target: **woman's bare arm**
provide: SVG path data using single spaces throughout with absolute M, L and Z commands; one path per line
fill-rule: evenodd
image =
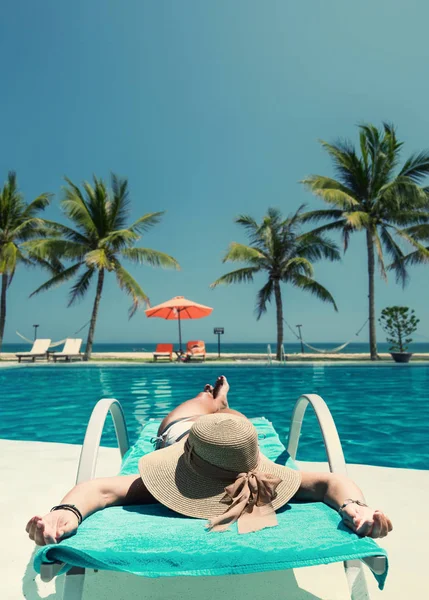
M 303 500 L 324 502 L 336 510 L 340 508 L 347 499 L 359 500 L 361 502 L 365 502 L 362 492 L 358 486 L 350 479 L 344 476 L 333 473 L 322 473 L 302 472 L 301 486 L 295 496 L 296 499 Z M 376 538 L 386 536 L 392 529 L 392 524 L 389 518 L 381 511 L 351 503 L 346 506 L 340 513 L 345 524 L 359 535 Z
M 110 506 L 153 503 L 154 499 L 146 489 L 139 475 L 130 475 L 96 479 L 78 484 L 72 490 L 66 494 L 59 504 L 71 504 L 76 506 L 84 518 L 97 511 Z M 56 543 L 64 537 L 71 536 L 78 528 L 78 517 L 71 510 L 58 510 L 49 513 L 43 517 L 36 515 L 28 522 L 26 530 L 30 538 L 40 545 Z

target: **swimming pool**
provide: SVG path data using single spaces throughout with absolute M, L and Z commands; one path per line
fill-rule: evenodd
M 265 416 L 273 422 L 282 439 L 286 439 L 292 408 L 301 393 L 318 393 L 325 399 L 334 417 L 348 462 L 397 467 L 429 469 L 429 365 L 329 365 L 318 363 L 307 365 L 288 365 L 281 367 L 256 366 L 182 365 L 45 365 L 0 367 L 0 437 L 5 439 L 76 443 L 82 443 L 87 422 L 95 403 L 102 397 L 116 397 L 123 406 L 132 442 L 136 438 L 143 422 L 152 417 L 162 417 L 177 404 L 200 391 L 206 382 L 214 382 L 218 375 L 225 374 L 231 385 L 229 404 L 249 416 Z M 316 419 L 309 409 L 304 423 L 298 458 L 304 460 L 326 460 Z M 102 439 L 102 445 L 114 446 L 114 429 L 109 421 Z

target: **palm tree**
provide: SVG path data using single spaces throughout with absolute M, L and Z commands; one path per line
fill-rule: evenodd
M 429 248 L 429 222 L 408 227 L 405 231 L 409 235 L 413 237 L 413 239 L 418 240 L 425 248 L 424 252 L 420 249 L 414 250 L 405 256 L 402 260 L 403 264 L 405 267 L 413 265 L 424 264 L 428 264 Z M 395 268 L 396 265 L 391 265 L 391 268 Z
M 50 195 L 45 193 L 39 196 L 29 204 L 25 202 L 18 188 L 16 174 L 12 171 L 8 173 L 8 178 L 0 192 L 0 267 L 1 281 L 0 304 L 0 352 L 1 352 L 6 321 L 7 293 L 9 287 L 12 282 L 16 269 L 19 264 L 31 266 L 38 262 L 43 266 L 50 267 L 45 261 L 38 261 L 30 256 L 23 246 L 23 242 L 32 238 L 46 234 L 47 230 L 45 221 L 36 215 L 45 209 L 50 201 Z
M 397 277 L 405 285 L 407 274 L 403 251 L 400 244 L 404 242 L 418 250 L 421 255 L 429 255 L 417 239 L 407 231 L 407 227 L 427 222 L 429 218 L 427 192 L 419 185 L 429 172 L 429 151 L 411 155 L 399 170 L 400 152 L 403 144 L 397 139 L 394 126 L 384 123 L 381 131 L 371 124 L 359 125 L 360 143 L 360 157 L 350 141 L 339 141 L 333 144 L 321 141 L 323 147 L 332 159 L 337 179 L 318 175 L 311 175 L 302 182 L 306 187 L 330 205 L 329 209 L 312 211 L 303 216 L 303 222 L 331 221 L 313 230 L 317 233 L 335 230 L 342 231 L 345 252 L 347 249 L 350 235 L 357 231 L 365 231 L 367 254 L 369 294 L 369 331 L 371 360 L 377 360 L 375 305 L 375 256 L 377 255 L 382 277 L 387 280 L 384 253 L 390 258 Z
M 130 205 L 127 179 L 122 179 L 112 174 L 111 179 L 111 190 L 108 190 L 104 182 L 95 176 L 93 185 L 87 182 L 82 183 L 83 191 L 70 180 L 66 178 L 67 185 L 61 205 L 68 218 L 72 221 L 74 228 L 63 225 L 53 224 L 57 232 L 56 236 L 27 243 L 33 254 L 46 260 L 56 257 L 74 263 L 34 291 L 32 295 L 39 293 L 78 276 L 71 289 L 68 306 L 85 296 L 94 277 L 98 279 L 86 347 L 85 358 L 87 361 L 91 356 L 96 323 L 106 272 L 113 272 L 120 288 L 128 294 L 132 300 L 129 317 L 133 316 L 140 305 L 148 303 L 148 297 L 138 283 L 122 265 L 121 259 L 127 259 L 135 263 L 167 268 L 179 268 L 178 262 L 168 254 L 147 248 L 134 247 L 141 235 L 159 222 L 162 212 L 147 213 L 130 225 L 126 226 Z
M 328 291 L 313 278 L 314 271 L 312 263 L 322 258 L 326 258 L 332 261 L 340 259 L 340 254 L 336 245 L 322 234 L 300 233 L 300 223 L 303 207 L 300 207 L 295 214 L 285 219 L 277 209 L 269 208 L 260 225 L 252 217 L 244 215 L 238 217 L 235 222 L 244 227 L 251 245 L 245 245 L 235 242 L 231 243 L 223 261 L 248 263 L 246 267 L 227 273 L 211 284 L 212 289 L 220 284 L 251 282 L 257 273 L 265 272 L 269 279 L 257 294 L 256 313 L 258 321 L 267 309 L 267 304 L 274 296 L 277 310 L 277 360 L 281 360 L 281 346 L 283 342 L 283 312 L 281 282 L 286 283 L 311 293 L 323 301 L 331 303 L 337 311 L 334 299 Z

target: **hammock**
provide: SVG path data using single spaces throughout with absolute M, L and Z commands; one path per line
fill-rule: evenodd
M 364 327 L 365 327 L 369 320 L 370 319 L 366 319 L 365 323 L 361 327 L 354 335 L 351 339 L 340 345 L 334 348 L 330 349 L 320 349 L 315 347 L 301 339 L 292 328 L 285 319 L 283 319 L 285 323 L 294 336 L 307 347 L 312 350 L 319 353 L 326 354 L 337 353 L 341 351 L 353 341 L 356 336 L 357 338 Z
M 65 338 L 61 340 L 50 344 L 49 348 L 53 348 L 65 343 L 65 341 L 69 338 Z M 33 345 L 34 341 L 24 336 L 19 332 L 16 329 L 16 334 L 21 338 L 27 342 Z M 72 334 L 74 335 L 78 334 L 81 331 L 91 322 L 89 320 L 88 322 Z

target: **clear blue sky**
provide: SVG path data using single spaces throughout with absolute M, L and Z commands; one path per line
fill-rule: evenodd
M 0 181 L 5 180 L 8 169 L 15 169 L 27 201 L 44 190 L 57 194 L 47 216 L 61 220 L 59 205 L 63 174 L 78 182 L 95 174 L 106 178 L 111 170 L 129 178 L 134 218 L 146 212 L 166 210 L 163 222 L 141 242 L 177 257 L 183 270 L 175 272 L 139 267 L 130 268 L 154 304 L 179 294 L 215 307 L 211 318 L 185 323 L 184 337 L 215 341 L 212 326 L 225 326 L 224 341 L 270 341 L 275 339 L 275 310 L 257 322 L 253 314 L 255 294 L 264 281 L 212 290 L 207 286 L 229 268 L 220 261 L 230 241 L 246 241 L 233 218 L 243 212 L 260 219 L 269 205 L 290 213 L 302 203 L 322 208 L 297 182 L 309 173 L 332 174 L 330 162 L 318 144 L 317 139 L 356 138 L 356 123 L 392 121 L 405 143 L 404 155 L 429 146 L 429 81 L 427 75 L 427 27 L 429 8 L 426 2 L 409 0 L 406 11 L 399 0 L 324 1 L 244 0 L 126 0 L 76 0 L 72 2 L 16 0 L 3 5 L 0 26 L 1 91 Z M 366 255 L 363 235 L 356 234 L 342 264 L 320 263 L 315 276 L 334 294 L 340 313 L 299 291 L 284 288 L 285 315 L 292 324 L 302 323 L 309 341 L 344 341 L 357 330 L 367 317 Z M 5 342 L 16 342 L 15 328 L 31 336 L 33 323 L 40 323 L 40 335 L 57 339 L 69 335 L 89 319 L 94 291 L 76 308 L 66 309 L 68 288 L 64 286 L 29 300 L 28 295 L 47 278 L 42 272 L 19 269 L 10 291 Z M 101 306 L 95 341 L 175 341 L 175 324 L 139 314 L 127 321 L 128 298 L 117 289 L 114 277 L 108 279 Z M 420 333 L 429 337 L 429 267 L 414 268 L 410 285 L 403 291 L 391 278 L 388 285 L 377 279 L 377 310 L 397 302 L 414 307 L 421 320 Z

